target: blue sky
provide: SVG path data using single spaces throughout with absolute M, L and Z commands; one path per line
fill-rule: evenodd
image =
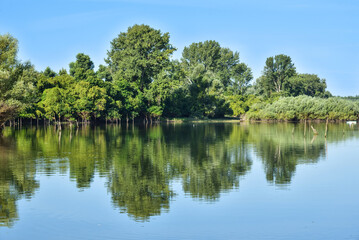
M 69 62 L 74 61 L 76 54 L 80 52 L 90 55 L 96 66 L 103 63 L 111 40 L 134 24 L 147 24 L 164 32 L 170 32 L 171 42 L 178 49 L 173 58 L 180 58 L 183 48 L 194 42 L 209 40 L 216 40 L 223 46 L 239 52 L 241 60 L 250 66 L 256 79 L 261 74 L 266 58 L 278 54 L 290 55 L 299 73 L 314 73 L 327 80 L 328 90 L 335 95 L 359 95 L 359 1 L 355 0 L 270 0 L 246 0 L 242 1 L 220 0 L 185 0 L 179 1 L 159 0 L 35 0 L 0 0 L 0 34 L 9 33 L 19 40 L 19 59 L 30 60 L 38 70 L 43 70 L 48 66 L 55 70 L 68 66 Z

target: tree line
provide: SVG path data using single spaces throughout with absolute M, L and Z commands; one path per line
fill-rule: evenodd
M 83 53 L 77 54 L 75 61 L 69 64 L 69 72 L 64 68 L 57 72 L 48 67 L 40 73 L 30 62 L 22 62 L 17 58 L 18 42 L 11 34 L 0 35 L 0 126 L 15 118 L 34 119 L 45 119 L 57 122 L 78 122 L 115 121 L 139 119 L 149 120 L 163 118 L 191 117 L 200 118 L 220 118 L 226 116 L 242 116 L 254 108 L 258 108 L 258 103 L 265 103 L 269 106 L 280 99 L 290 97 L 296 101 L 298 96 L 305 95 L 319 99 L 329 98 L 333 96 L 327 90 L 326 81 L 314 74 L 298 73 L 290 57 L 282 54 L 267 59 L 261 76 L 254 82 L 251 67 L 240 61 L 239 53 L 221 46 L 218 42 L 211 40 L 192 44 L 184 48 L 181 60 L 171 60 L 173 52 L 177 50 L 170 42 L 170 35 L 147 25 L 133 25 L 113 39 L 104 65 L 99 65 L 97 69 L 89 56 Z M 350 119 L 358 118 L 358 103 L 354 100 L 355 110 L 351 109 Z M 256 118 L 265 116 L 256 114 Z

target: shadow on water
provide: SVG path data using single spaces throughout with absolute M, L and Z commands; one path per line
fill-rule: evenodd
M 114 207 L 127 214 L 136 221 L 147 221 L 152 216 L 158 215 L 169 210 L 171 199 L 175 199 L 176 194 L 171 187 L 171 182 L 180 178 L 184 193 L 194 198 L 209 202 L 218 200 L 221 194 L 239 187 L 240 179 L 251 170 L 253 153 L 262 161 L 267 181 L 277 185 L 289 184 L 296 170 L 297 164 L 314 164 L 326 156 L 328 143 L 337 143 L 358 136 L 356 129 L 343 124 L 330 124 L 327 138 L 324 138 L 325 124 L 314 124 L 320 134 L 314 138 L 309 125 L 284 123 L 280 124 L 215 124 L 168 124 L 148 126 L 104 126 L 100 127 L 64 128 L 60 132 L 53 127 L 41 128 L 25 128 L 18 130 L 7 128 L 0 140 L 0 226 L 11 227 L 18 218 L 16 202 L 23 198 L 31 198 L 41 184 L 35 179 L 37 175 L 63 174 L 75 182 L 79 190 L 90 188 L 96 174 L 106 179 L 108 189 L 111 194 Z

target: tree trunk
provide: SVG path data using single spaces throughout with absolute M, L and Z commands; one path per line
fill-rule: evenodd
M 328 117 L 326 120 L 326 124 L 325 135 L 325 139 L 327 137 L 328 125 Z

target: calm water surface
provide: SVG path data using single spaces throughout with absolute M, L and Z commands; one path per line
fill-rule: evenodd
M 329 124 L 328 138 L 324 138 L 325 124 L 312 124 L 320 133 L 314 138 L 309 125 L 284 123 L 276 124 L 213 123 L 209 124 L 169 124 L 146 126 L 114 126 L 70 128 L 66 127 L 60 132 L 53 127 L 40 128 L 32 127 L 17 129 L 7 128 L 0 140 L 0 240 L 45 239 L 243 239 L 359 239 L 359 135 L 358 126 L 351 127 L 346 124 Z

